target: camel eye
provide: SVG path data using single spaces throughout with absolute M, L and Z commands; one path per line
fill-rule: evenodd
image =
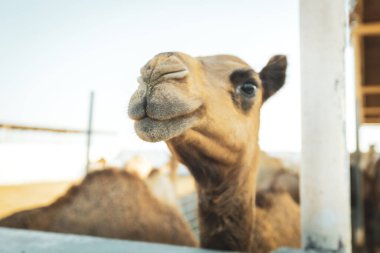
M 247 83 L 244 83 L 238 87 L 242 94 L 246 96 L 251 97 L 255 96 L 257 88 L 256 85 L 250 82 L 245 82 Z

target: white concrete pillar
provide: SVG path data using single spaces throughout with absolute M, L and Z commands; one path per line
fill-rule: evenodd
M 345 10 L 345 0 L 300 0 L 300 26 L 301 48 L 302 141 L 301 187 L 302 243 L 304 248 L 323 250 L 341 250 L 341 252 L 351 252 L 351 232 L 349 192 L 349 170 L 348 155 L 346 147 L 345 104 L 344 52 L 345 46 L 345 30 L 346 18 Z

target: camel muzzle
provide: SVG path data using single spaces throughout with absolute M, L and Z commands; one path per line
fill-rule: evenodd
M 129 103 L 128 112 L 129 117 L 135 121 L 135 129 L 139 137 L 147 141 L 155 141 L 166 140 L 179 134 L 184 130 L 191 127 L 197 117 L 197 110 L 202 107 L 202 100 L 197 96 L 189 96 L 188 84 L 186 78 L 190 74 L 185 64 L 173 53 L 165 53 L 156 56 L 145 65 L 141 70 L 141 77 L 138 78 L 139 85 L 137 90 L 132 96 Z

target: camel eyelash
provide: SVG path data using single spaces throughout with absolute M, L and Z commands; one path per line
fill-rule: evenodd
M 254 71 L 251 69 L 239 69 L 241 70 L 236 70 L 231 73 L 230 78 L 231 83 L 236 87 L 236 86 L 241 85 L 245 83 L 251 83 L 257 87 L 259 86 L 253 77 L 253 75 Z

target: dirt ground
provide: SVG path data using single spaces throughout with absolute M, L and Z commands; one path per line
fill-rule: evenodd
M 0 186 L 0 218 L 4 217 L 18 211 L 46 205 L 51 203 L 58 197 L 64 194 L 71 185 L 78 182 L 74 182 L 54 182 L 14 185 Z M 176 189 L 179 197 L 186 195 L 194 191 L 194 180 L 190 177 L 178 177 L 177 185 Z
M 28 184 L 14 185 L 0 186 L 0 218 L 8 215 L 14 212 L 18 211 L 48 204 L 54 201 L 57 197 L 61 195 L 71 186 L 73 182 L 49 182 L 47 183 L 38 183 Z

